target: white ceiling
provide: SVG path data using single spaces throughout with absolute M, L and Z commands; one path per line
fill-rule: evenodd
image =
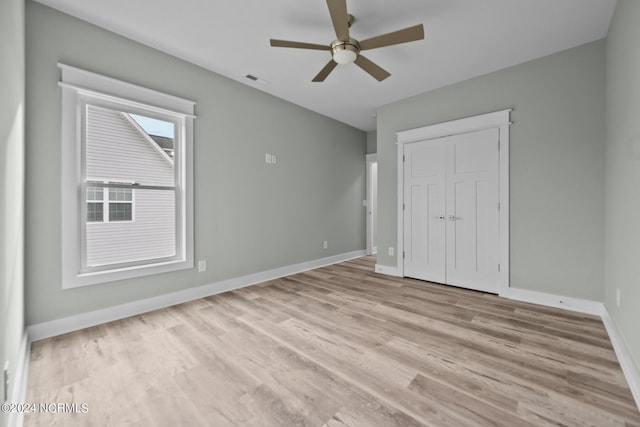
M 354 64 L 338 66 L 324 83 L 311 83 L 312 79 L 330 59 L 329 52 L 270 47 L 269 38 L 327 44 L 336 39 L 325 0 L 37 0 L 42 3 L 276 96 L 364 130 L 375 130 L 375 108 L 388 103 L 605 37 L 617 0 L 347 0 L 348 11 L 357 18 L 351 29 L 351 37 L 360 40 L 421 23 L 425 29 L 425 40 L 368 51 L 364 54 L 393 75 L 380 83 Z M 265 84 L 246 79 L 247 73 L 264 79 Z

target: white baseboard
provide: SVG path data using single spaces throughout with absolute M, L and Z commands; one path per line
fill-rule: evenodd
M 636 366 L 629 350 L 614 320 L 610 315 L 605 305 L 602 316 L 602 319 L 621 367 L 639 411 L 640 411 L 640 374 L 639 367 Z
M 601 302 L 594 301 L 571 297 L 567 297 L 530 290 L 514 288 L 508 288 L 506 293 L 499 296 L 514 300 L 574 311 L 598 316 L 602 316 L 604 309 L 604 304 Z
M 27 330 L 30 341 L 36 341 L 71 332 L 151 311 L 232 290 L 275 279 L 301 272 L 365 256 L 365 250 L 359 250 L 306 262 L 230 279 L 128 303 L 41 323 L 28 326 Z
M 376 264 L 375 267 L 375 272 L 378 273 L 382 274 L 396 277 L 400 277 L 399 270 L 395 267 L 382 265 L 380 264 Z
M 17 362 L 18 362 L 15 371 L 11 373 L 12 375 L 11 388 L 9 392 L 9 397 L 8 402 L 15 403 L 22 403 L 26 402 L 26 398 L 28 374 L 31 344 L 26 330 L 21 340 Z M 20 412 L 12 412 L 8 414 L 7 421 L 7 427 L 22 427 L 24 414 Z

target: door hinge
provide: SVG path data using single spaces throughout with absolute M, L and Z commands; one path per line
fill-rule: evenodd
M 403 250 L 403 259 L 405 259 L 405 253 Z
M 406 208 L 404 202 L 403 204 L 403 212 Z
M 501 268 L 500 264 L 498 264 L 498 272 L 500 272 L 500 268 Z
M 499 139 L 498 142 L 498 152 L 500 149 L 500 145 L 501 147 L 500 141 Z
M 403 155 L 403 162 L 405 162 L 406 158 L 404 154 Z

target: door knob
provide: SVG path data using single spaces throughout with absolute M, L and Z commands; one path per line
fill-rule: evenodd
M 443 221 L 444 221 L 445 217 L 444 215 L 439 215 L 441 216 L 435 216 L 432 218 L 437 219 Z

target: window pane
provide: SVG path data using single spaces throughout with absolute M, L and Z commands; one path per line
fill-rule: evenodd
M 109 188 L 109 201 L 132 201 L 132 189 L 124 188 Z
M 103 200 L 103 188 L 89 187 L 87 189 L 87 201 L 99 201 Z
M 169 156 L 173 159 L 174 153 L 174 143 L 175 127 L 173 123 L 139 115 L 132 114 L 130 115 L 143 130 L 148 134 L 149 134 L 156 144 Z
M 132 203 L 109 203 L 109 222 L 124 221 L 132 221 Z
M 175 183 L 174 164 L 172 155 L 174 148 L 174 123 L 141 116 L 135 118 L 126 112 L 90 105 L 86 106 L 86 178 L 91 179 L 101 178 L 109 182 L 134 183 L 144 185 L 174 187 Z M 148 125 L 145 120 L 161 124 L 171 130 L 161 135 L 156 135 L 152 132 L 161 133 L 158 128 Z
M 87 222 L 103 222 L 103 203 L 101 202 L 99 203 L 87 203 Z
M 143 116 L 133 116 L 121 110 L 86 104 L 85 152 L 86 178 L 91 186 L 91 180 L 114 184 L 165 187 L 175 187 L 175 173 L 173 156 L 175 127 L 173 122 L 158 120 Z M 95 267 L 113 264 L 148 260 L 176 256 L 176 221 L 175 190 L 168 190 L 135 188 L 135 197 L 133 197 L 134 188 L 106 188 L 102 193 L 89 196 L 104 198 L 108 204 L 101 218 L 108 221 L 88 227 L 86 231 L 86 253 L 87 267 Z M 134 208 L 136 212 L 135 223 L 132 218 Z M 132 206 L 135 198 L 136 207 Z
M 109 204 L 110 223 L 95 224 L 91 227 L 87 227 L 86 244 L 88 266 L 100 266 L 125 262 L 136 261 L 175 256 L 176 252 L 176 237 L 175 192 L 171 190 L 157 190 L 135 189 L 135 222 L 132 222 L 132 204 L 128 202 L 113 202 Z

